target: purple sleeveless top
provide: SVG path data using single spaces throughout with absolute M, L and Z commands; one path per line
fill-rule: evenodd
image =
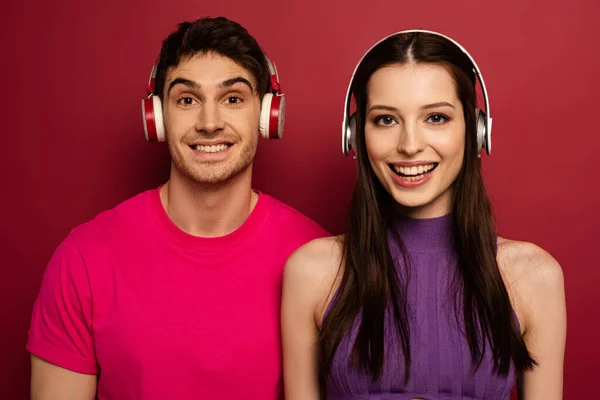
M 410 277 L 408 285 L 408 317 L 410 322 L 411 372 L 408 382 L 404 384 L 404 360 L 401 356 L 401 346 L 387 323 L 384 349 L 385 359 L 381 381 L 374 381 L 367 375 L 349 368 L 348 363 L 353 343 L 358 331 L 358 317 L 351 330 L 342 340 L 334 358 L 330 375 L 327 381 L 327 398 L 336 400 L 355 399 L 405 400 L 416 398 L 429 399 L 463 399 L 508 400 L 516 378 L 513 366 L 506 377 L 494 374 L 491 352 L 487 345 L 484 361 L 477 370 L 472 362 L 469 347 L 463 332 L 462 303 L 459 303 L 459 316 L 457 321 L 453 300 L 448 292 L 456 265 L 456 258 L 452 249 L 451 220 L 448 216 L 421 220 L 397 217 L 394 223 L 401 236 L 410 259 Z M 391 254 L 399 267 L 404 265 L 403 257 L 396 243 L 390 239 Z M 324 315 L 330 311 L 335 297 Z

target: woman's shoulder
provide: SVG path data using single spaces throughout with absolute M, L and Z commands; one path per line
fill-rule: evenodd
M 342 249 L 342 244 L 343 236 L 331 236 L 313 239 L 297 249 L 291 254 L 286 263 L 286 269 L 299 269 L 298 273 L 302 273 L 317 274 L 322 273 L 324 269 L 329 269 L 334 264 L 339 264 L 341 259 Z
M 549 298 L 564 295 L 564 280 L 562 268 L 556 259 L 548 252 L 539 246 L 533 243 L 508 239 L 499 237 L 497 258 L 499 267 L 513 305 L 523 323 L 523 330 L 527 330 L 531 318 L 535 318 L 534 311 L 543 305 Z
M 310 302 L 315 313 L 315 318 L 320 321 L 320 317 L 329 301 L 341 276 L 340 271 L 342 252 L 343 236 L 333 236 L 315 239 L 298 248 L 287 260 L 284 270 L 284 289 L 290 292 L 299 293 L 310 298 Z
M 525 281 L 529 285 L 546 285 L 558 280 L 562 280 L 562 268 L 554 257 L 548 252 L 534 243 L 520 241 L 499 237 L 498 240 L 498 253 L 497 257 L 499 266 L 508 284 L 513 284 L 520 281 Z

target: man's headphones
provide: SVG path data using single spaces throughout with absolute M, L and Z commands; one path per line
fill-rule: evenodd
M 269 70 L 269 92 L 264 95 L 262 99 L 259 126 L 259 130 L 262 137 L 268 139 L 281 139 L 283 131 L 285 116 L 285 98 L 281 91 L 278 73 L 276 67 L 265 55 Z M 156 141 L 161 142 L 166 140 L 161 98 L 154 94 L 155 88 L 155 80 L 158 63 L 153 66 L 146 91 L 148 98 L 142 100 L 142 111 L 143 123 L 146 140 L 151 142 Z
M 427 33 L 439 36 L 455 44 L 470 60 L 474 71 L 480 83 L 483 95 L 485 106 L 485 112 L 476 107 L 477 135 L 479 154 L 481 153 L 481 149 L 485 149 L 489 156 L 491 153 L 491 137 L 492 119 L 490 115 L 490 111 L 488 97 L 484 81 L 477 65 L 472 57 L 462 46 L 452 39 L 442 34 L 436 32 L 424 30 L 407 30 L 392 34 L 382 39 L 376 43 L 365 53 L 356 66 L 352 75 L 347 91 L 344 111 L 342 131 L 342 150 L 345 155 L 348 155 L 351 149 L 356 149 L 357 130 L 355 113 L 349 116 L 350 112 L 351 98 L 351 89 L 356 71 L 366 56 L 380 43 L 393 36 L 409 33 Z

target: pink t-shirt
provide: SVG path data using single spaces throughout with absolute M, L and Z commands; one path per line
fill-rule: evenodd
M 32 354 L 64 368 L 86 374 L 99 374 L 98 400 L 129 399 L 159 400 L 172 399 L 276 399 L 281 393 L 280 297 L 283 266 L 288 256 L 298 247 L 310 240 L 328 234 L 320 226 L 290 207 L 263 193 L 245 223 L 231 234 L 216 238 L 201 238 L 188 235 L 173 224 L 161 204 L 158 188 L 140 194 L 74 229 L 58 247 L 48 264 L 33 312 L 27 347 Z

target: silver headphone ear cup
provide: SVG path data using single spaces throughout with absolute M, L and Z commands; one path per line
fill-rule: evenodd
M 357 120 L 356 113 L 353 113 L 350 118 L 349 120 L 348 129 L 348 140 L 349 150 L 357 150 Z
M 478 153 L 480 154 L 482 150 L 486 147 L 486 135 L 485 116 L 484 112 L 479 109 L 476 109 L 476 119 L 477 139 Z
M 484 144 L 486 151 L 488 155 L 491 155 L 492 145 L 491 139 L 492 123 L 492 118 L 487 118 L 487 125 L 485 134 L 484 138 L 485 142 Z

